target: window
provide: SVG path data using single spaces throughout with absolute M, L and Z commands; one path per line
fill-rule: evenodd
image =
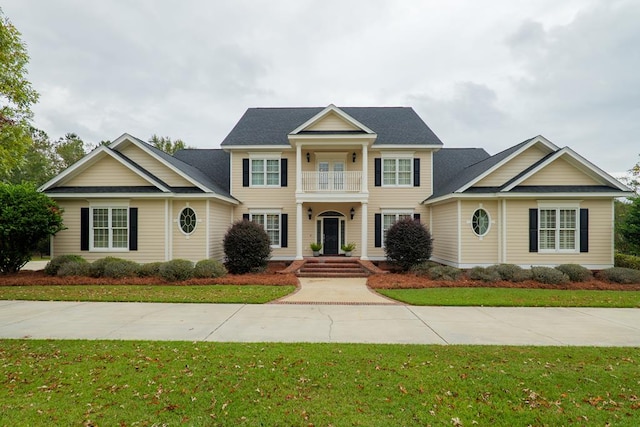
M 413 218 L 413 212 L 390 212 L 382 214 L 382 240 L 384 243 L 386 233 L 393 224 L 399 220 L 405 219 L 409 219 Z
M 281 240 L 280 236 L 281 228 L 281 217 L 280 213 L 271 213 L 265 212 L 263 213 L 251 213 L 251 220 L 259 224 L 264 228 L 267 233 L 269 237 L 272 247 L 280 247 Z
M 383 161 L 383 186 L 412 186 L 412 158 L 385 158 Z
M 577 235 L 578 223 L 577 209 L 573 208 L 541 208 L 539 211 L 539 245 L 540 251 L 556 251 L 554 252 L 564 251 L 573 252 L 577 250 Z
M 197 221 L 196 213 L 193 209 L 189 207 L 185 207 L 180 213 L 179 218 L 179 224 L 181 231 L 185 234 L 189 235 L 193 233 L 196 227 Z
M 472 228 L 474 233 L 480 237 L 484 236 L 488 233 L 490 226 L 490 219 L 488 213 L 483 209 L 481 208 L 476 210 L 473 214 L 472 219 Z
M 91 240 L 90 248 L 98 250 L 109 250 L 128 249 L 129 241 L 129 209 L 125 207 L 93 207 L 91 215 L 91 230 L 90 234 Z
M 271 159 L 258 158 L 254 159 L 251 159 L 251 186 L 280 186 L 280 159 Z

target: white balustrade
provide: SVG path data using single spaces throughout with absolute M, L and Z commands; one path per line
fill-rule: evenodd
M 333 172 L 302 172 L 302 188 L 303 192 L 360 192 L 362 188 L 362 171 L 353 171 L 339 172 L 335 171 Z

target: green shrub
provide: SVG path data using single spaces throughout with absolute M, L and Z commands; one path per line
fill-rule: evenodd
M 58 268 L 56 275 L 61 277 L 74 276 L 89 276 L 90 270 L 90 264 L 84 260 L 83 261 L 79 261 L 70 261 L 63 264 Z
M 160 277 L 160 267 L 164 262 L 153 262 L 151 263 L 141 264 L 138 273 L 138 277 Z
M 64 264 L 72 262 L 84 263 L 88 264 L 88 262 L 82 257 L 78 255 L 69 254 L 67 255 L 63 255 L 57 256 L 50 260 L 47 264 L 44 269 L 44 273 L 48 275 L 53 276 L 57 275 L 58 271 Z
M 92 277 L 97 277 L 120 278 L 137 276 L 140 268 L 140 265 L 133 261 L 109 256 L 95 261 L 91 265 L 90 273 Z
M 541 283 L 558 285 L 565 284 L 569 283 L 569 277 L 564 273 L 554 268 L 548 267 L 538 266 L 540 267 L 532 267 L 531 270 L 533 280 L 535 280 Z
M 521 282 L 526 280 L 530 280 L 532 277 L 531 271 L 522 269 L 520 266 L 512 264 L 500 264 L 490 267 L 494 270 L 501 276 L 502 280 L 505 280 L 513 282 Z
M 385 254 L 389 260 L 400 267 L 402 271 L 408 271 L 411 267 L 429 259 L 432 252 L 432 239 L 429 230 L 419 221 L 410 218 L 406 218 L 397 221 L 387 230 L 384 240 Z
M 432 261 L 424 261 L 422 262 L 414 265 L 410 267 L 409 272 L 415 274 L 419 276 L 428 276 L 428 273 L 430 269 L 442 265 Z
M 475 280 L 480 280 L 486 282 L 496 282 L 502 280 L 502 278 L 500 274 L 493 266 L 485 268 L 485 267 L 476 266 L 469 270 L 468 275 L 470 279 Z
M 633 269 L 640 270 L 640 257 L 638 256 L 616 253 L 615 256 L 615 266 L 618 267 L 629 268 Z
M 236 222 L 230 227 L 225 236 L 223 243 L 226 260 L 225 265 L 228 271 L 233 274 L 242 274 L 261 271 L 266 269 L 271 253 L 270 239 L 266 232 L 262 226 L 252 221 L 243 220 Z
M 571 282 L 585 282 L 591 280 L 593 276 L 590 270 L 580 265 L 576 264 L 564 264 L 554 267 L 568 276 Z
M 454 281 L 458 280 L 462 274 L 463 270 L 453 267 L 449 266 L 437 266 L 429 269 L 428 274 L 429 278 L 433 280 Z
M 167 281 L 181 281 L 189 279 L 193 277 L 194 271 L 194 266 L 192 261 L 181 259 L 175 259 L 161 264 L 159 270 L 160 277 Z
M 223 264 L 217 260 L 211 259 L 206 259 L 197 262 L 194 269 L 194 277 L 201 278 L 213 278 L 222 277 L 226 275 L 227 271 Z
M 596 274 L 596 277 L 603 280 L 616 283 L 625 284 L 636 284 L 640 283 L 640 271 L 634 269 L 619 267 L 615 267 L 603 270 L 602 270 Z

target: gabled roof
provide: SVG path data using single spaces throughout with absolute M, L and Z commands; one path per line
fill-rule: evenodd
M 366 133 L 371 132 L 377 135 L 374 145 L 411 145 L 442 146 L 442 142 L 415 112 L 412 108 L 406 107 L 330 107 L 267 108 L 249 108 L 221 144 L 222 148 L 247 146 L 284 147 L 290 147 L 288 136 L 294 132 L 298 132 L 328 111 L 338 112 L 360 128 Z
M 230 154 L 221 149 L 182 149 L 173 154 L 175 158 L 199 170 L 207 176 L 221 188 L 228 192 L 230 187 Z

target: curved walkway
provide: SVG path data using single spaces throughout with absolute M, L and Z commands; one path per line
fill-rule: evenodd
M 274 302 L 280 304 L 337 304 L 356 305 L 360 304 L 371 305 L 392 305 L 399 304 L 397 301 L 389 299 L 373 291 L 366 286 L 367 278 L 343 278 L 339 279 L 331 278 L 298 278 L 300 285 L 297 291 Z

